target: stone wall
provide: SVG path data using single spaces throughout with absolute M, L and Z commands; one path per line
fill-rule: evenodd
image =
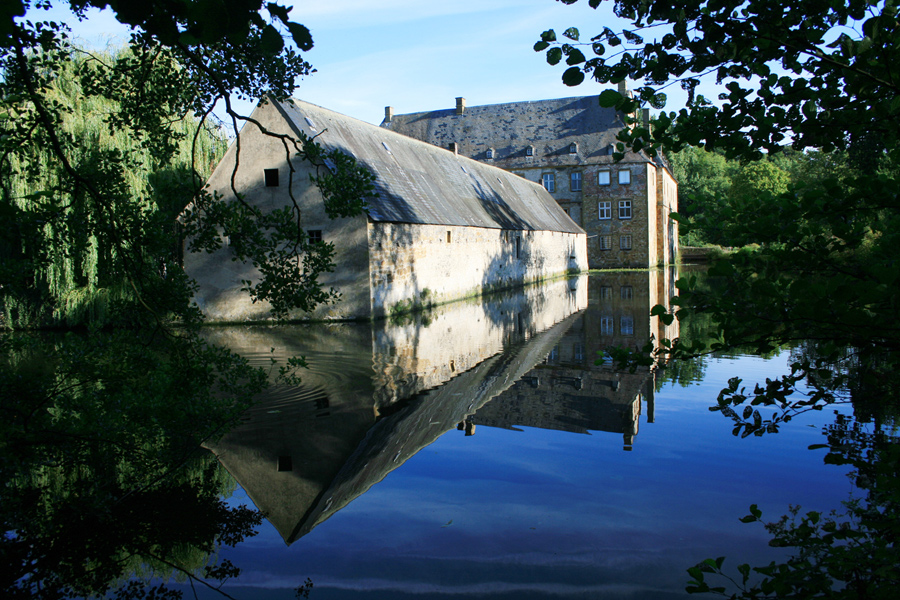
M 584 235 L 545 231 L 524 231 L 452 226 L 369 222 L 368 227 L 368 244 L 372 316 L 378 317 L 406 311 L 421 305 L 450 301 L 487 291 L 520 285 L 587 268 L 585 241 Z

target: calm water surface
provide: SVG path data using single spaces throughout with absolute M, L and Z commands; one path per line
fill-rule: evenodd
M 247 414 L 243 425 L 210 448 L 241 486 L 229 502 L 252 504 L 269 515 L 258 536 L 221 554 L 243 569 L 242 577 L 227 588 L 237 598 L 290 598 L 308 576 L 315 583 L 311 598 L 683 598 L 687 568 L 708 557 L 727 556 L 726 564 L 765 563 L 778 557 L 761 526 L 739 523 L 753 502 L 773 521 L 795 503 L 807 510 L 830 510 L 847 498 L 852 486 L 840 468 L 823 465 L 823 451 L 806 450 L 809 445 L 823 442 L 821 427 L 832 415 L 817 412 L 791 421 L 779 434 L 741 439 L 732 436 L 730 421 L 708 409 L 729 377 L 739 375 L 749 384 L 787 372 L 787 353 L 768 360 L 745 356 L 706 359 L 701 380 L 673 383 L 652 372 L 618 373 L 593 361 L 609 345 L 640 345 L 651 336 L 675 338 L 679 332 L 648 318 L 650 306 L 666 302 L 673 291 L 671 271 L 617 273 L 556 282 L 515 294 L 447 306 L 405 322 L 211 330 L 212 338 L 264 365 L 270 356 L 305 355 L 311 367 L 301 388 L 280 388 Z

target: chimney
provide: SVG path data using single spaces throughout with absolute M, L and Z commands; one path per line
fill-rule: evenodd
M 626 82 L 627 81 L 623 80 L 618 83 L 618 93 L 624 97 L 628 95 L 628 91 Z
M 460 115 L 464 114 L 466 102 L 464 97 L 456 97 L 456 115 Z
M 385 107 L 385 111 L 384 122 L 387 123 L 391 123 L 393 115 L 393 107 L 391 106 L 387 106 Z
M 650 116 L 650 108 L 644 108 L 642 112 L 642 119 L 643 125 L 649 132 L 651 127 Z
M 458 154 L 458 146 L 456 142 L 451 142 L 448 146 L 448 150 L 449 150 L 455 154 L 455 155 Z

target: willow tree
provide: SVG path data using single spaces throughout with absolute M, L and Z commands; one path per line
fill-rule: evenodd
M 54 0 L 14 0 L 0 4 L 0 297 L 7 315 L 4 326 L 81 323 L 81 333 L 56 336 L 17 330 L 0 335 L 0 470 L 5 495 L 0 510 L 0 596 L 53 598 L 113 594 L 119 597 L 171 597 L 172 593 L 135 583 L 140 564 L 173 570 L 198 582 L 235 575 L 237 568 L 211 559 L 205 570 L 197 571 L 196 550 L 210 556 L 219 544 L 233 544 L 249 534 L 258 517 L 218 502 L 216 478 L 184 475 L 204 440 L 223 433 L 267 383 L 267 375 L 234 354 L 205 343 L 196 328 L 202 317 L 191 302 L 193 285 L 179 266 L 177 228 L 194 240 L 193 251 L 214 250 L 237 231 L 244 243 L 229 247 L 268 275 L 247 293 L 270 302 L 277 316 L 323 298 L 314 270 L 332 268 L 327 245 L 309 243 L 297 205 L 268 213 L 236 199 L 227 203 L 202 193 L 203 177 L 221 148 L 222 138 L 209 123 L 214 106 L 221 105 L 232 129 L 262 126 L 234 109 L 233 98 L 287 100 L 298 78 L 313 70 L 300 54 L 313 47 L 309 30 L 290 19 L 288 7 L 254 0 L 61 1 L 83 17 L 88 7 L 109 8 L 132 30 L 128 47 L 116 55 L 89 55 L 70 47 L 66 25 L 22 17 L 29 8 L 37 15 Z M 265 132 L 281 141 L 286 153 L 314 163 L 329 210 L 338 215 L 359 214 L 372 187 L 371 176 L 350 157 L 318 147 L 313 140 Z M 183 505 L 199 518 L 174 529 L 147 516 L 171 520 Z

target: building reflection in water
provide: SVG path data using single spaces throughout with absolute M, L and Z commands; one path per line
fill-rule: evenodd
M 529 426 L 585 433 L 589 430 L 623 432 L 628 448 L 636 432 L 643 397 L 652 408 L 652 372 L 616 374 L 611 368 L 594 366 L 597 353 L 610 345 L 643 345 L 650 335 L 673 334 L 652 329 L 649 308 L 668 296 L 670 272 L 643 271 L 560 280 L 509 294 L 443 306 L 401 322 L 209 329 L 210 340 L 225 345 L 263 366 L 269 360 L 272 347 L 277 358 L 304 354 L 310 366 L 300 387 L 279 386 L 244 415 L 242 424 L 209 447 L 290 545 L 450 429 L 473 435 L 477 424 L 509 428 Z

